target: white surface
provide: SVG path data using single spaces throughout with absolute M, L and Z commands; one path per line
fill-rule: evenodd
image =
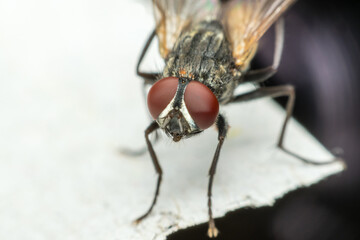
M 130 158 L 117 154 L 118 146 L 144 146 L 143 131 L 149 125 L 140 90 L 141 80 L 135 76 L 134 67 L 141 48 L 152 27 L 153 22 L 150 9 L 146 10 L 140 1 L 121 2 L 112 0 L 99 2 L 93 1 L 20 1 L 2 0 L 0 4 L 0 219 L 0 239 L 165 239 L 166 235 L 178 229 L 207 221 L 207 174 L 217 142 L 217 134 L 214 128 L 197 137 L 175 144 L 164 138 L 155 148 L 164 171 L 164 178 L 158 203 L 149 217 L 136 227 L 130 223 L 148 208 L 153 196 L 156 176 L 148 154 L 137 158 Z M 275 144 L 285 113 L 267 99 L 254 102 L 222 108 L 231 126 L 229 136 L 223 147 L 213 188 L 214 217 L 223 216 L 226 212 L 245 206 L 272 205 L 276 198 L 297 187 L 309 185 L 342 170 L 343 166 L 337 163 L 325 166 L 314 166 L 306 165 L 277 150 Z M 291 122 L 285 140 L 286 145 L 297 152 L 314 159 L 328 159 L 332 156 L 325 150 L 296 123 Z

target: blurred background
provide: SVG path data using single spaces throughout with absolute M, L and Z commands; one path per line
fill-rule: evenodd
M 312 187 L 295 191 L 276 202 L 275 207 L 268 207 L 257 209 L 245 209 L 230 213 L 225 217 L 217 220 L 218 227 L 221 231 L 220 239 L 243 239 L 318 240 L 351 240 L 360 239 L 360 212 L 357 207 L 360 202 L 360 93 L 360 3 L 356 1 L 324 1 L 299 0 L 286 15 L 286 34 L 284 52 L 279 71 L 266 85 L 293 84 L 296 88 L 297 96 L 294 113 L 294 117 L 299 121 L 328 149 L 343 158 L 347 165 L 347 170 L 341 174 L 330 178 Z M 265 66 L 271 63 L 273 42 L 273 34 L 270 30 L 263 40 L 253 65 L 255 67 Z M 206 224 L 173 234 L 169 239 L 173 240 L 188 239 L 205 239 L 204 234 L 207 228 Z M 279 103 L 284 106 L 285 99 L 278 99 Z
M 61 3 L 47 0 L 21 1 L 0 1 L 0 140 L 2 144 L 0 154 L 0 206 L 4 212 L 0 212 L 0 216 L 7 216 L 7 204 L 20 204 L 40 194 L 32 190 L 33 183 L 48 186 L 41 178 L 29 179 L 34 171 L 40 175 L 54 175 L 54 185 L 65 189 L 77 183 L 56 181 L 58 176 L 78 176 L 80 182 L 88 182 L 87 173 L 98 173 L 102 168 L 101 161 L 109 156 L 93 156 L 97 146 L 110 152 L 117 147 L 124 131 L 131 131 L 135 139 L 143 136 L 142 131 L 134 132 L 119 125 L 118 118 L 131 123 L 133 111 L 139 111 L 121 102 L 121 96 L 127 95 L 128 102 L 142 102 L 140 90 L 131 95 L 124 85 L 128 79 L 134 79 L 134 69 L 124 69 L 129 65 L 134 66 L 138 57 L 133 49 L 140 49 L 151 29 L 135 19 L 137 14 L 143 14 L 144 8 L 136 6 L 131 9 L 124 8 L 126 0 L 100 2 L 91 0 L 66 0 Z M 245 209 L 230 213 L 216 222 L 221 232 L 219 239 L 223 239 L 338 240 L 360 239 L 360 211 L 356 209 L 360 199 L 360 126 L 360 85 L 360 3 L 355 1 L 300 0 L 286 13 L 286 34 L 284 52 L 279 71 L 266 85 L 292 84 L 296 86 L 297 94 L 294 116 L 328 149 L 341 156 L 347 164 L 347 170 L 314 186 L 292 192 L 276 202 L 275 206 L 256 209 Z M 273 46 L 273 31 L 269 31 L 263 39 L 254 63 L 254 69 L 271 64 Z M 172 234 L 168 239 L 172 240 L 197 239 L 206 239 L 207 224 L 204 224 Z M 69 145 L 74 153 L 86 152 L 86 161 L 74 160 L 64 153 L 63 147 Z M 57 159 L 64 165 L 78 166 L 83 172 L 70 169 L 65 173 L 60 173 L 50 159 Z M 14 235 L 18 229 L 18 225 L 5 217 L 0 229 L 5 225 L 14 226 Z M 92 128 L 104 119 L 110 119 L 102 130 Z M 150 9 L 150 0 L 136 0 L 139 4 L 144 4 Z M 26 183 L 29 187 L 24 193 L 17 190 Z M 82 142 L 84 138 L 89 139 L 94 149 L 89 149 L 89 143 Z M 77 97 L 79 91 L 87 92 L 86 96 Z M 147 119 L 135 127 L 142 129 Z M 32 227 L 28 224 L 22 224 L 22 230 Z M 14 181 L 9 183 L 6 175 L 13 177 Z M 36 223 L 36 219 L 29 214 L 29 220 Z M 122 164 L 116 158 L 112 164 Z M 80 192 L 82 184 L 73 191 Z M 39 159 L 44 159 L 43 163 L 34 163 Z M 134 19 L 131 24 L 123 19 Z M 279 104 L 284 104 L 284 99 L 279 99 Z M 14 195 L 22 198 L 12 199 Z M 132 43 L 138 45 L 129 48 Z M 136 42 L 133 38 L 143 40 Z M 72 196 L 61 196 L 66 199 Z

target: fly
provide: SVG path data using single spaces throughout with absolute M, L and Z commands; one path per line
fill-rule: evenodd
M 228 131 L 228 124 L 226 118 L 219 112 L 220 106 L 228 104 L 253 100 L 266 97 L 288 97 L 286 108 L 286 116 L 282 126 L 277 145 L 280 149 L 307 163 L 316 164 L 322 164 L 304 158 L 284 148 L 283 143 L 286 127 L 292 113 L 295 97 L 294 86 L 286 85 L 270 87 L 262 87 L 258 84 L 265 81 L 275 74 L 279 65 L 283 48 L 284 34 L 284 23 L 281 16 L 296 0 L 230 0 L 226 1 L 202 0 L 153 0 L 154 13 L 156 22 L 156 26 L 149 38 L 140 56 L 137 66 L 137 74 L 143 78 L 145 85 L 152 85 L 147 96 L 147 105 L 153 120 L 145 131 L 146 144 L 158 176 L 155 194 L 149 209 L 135 221 L 139 222 L 150 214 L 156 202 L 158 196 L 163 173 L 156 154 L 149 138 L 150 134 L 161 128 L 175 142 L 191 137 L 200 133 L 211 126 L 216 125 L 218 132 L 218 142 L 209 172 L 208 194 L 208 208 L 209 220 L 208 237 L 216 237 L 218 233 L 212 214 L 212 185 L 222 146 Z M 272 65 L 263 69 L 251 70 L 250 63 L 256 52 L 258 43 L 263 34 L 275 23 L 276 32 L 274 56 Z M 148 73 L 140 71 L 140 65 L 151 43 L 156 36 L 159 41 L 160 54 L 166 63 L 162 73 Z M 258 87 L 254 90 L 240 95 L 234 95 L 234 90 L 243 83 L 251 83 Z

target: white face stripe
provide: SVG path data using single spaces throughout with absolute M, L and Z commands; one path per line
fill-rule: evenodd
M 184 117 L 187 123 L 189 124 L 191 132 L 193 132 L 195 130 L 197 131 L 201 129 L 196 125 L 196 124 L 194 120 L 192 118 L 190 114 L 191 113 L 189 113 L 184 100 L 184 96 L 182 96 L 182 102 L 180 110 Z
M 192 118 L 187 109 L 186 105 L 184 101 L 184 94 L 186 89 L 184 90 L 182 95 L 180 96 L 181 98 L 181 105 L 180 109 L 177 109 L 173 107 L 176 97 L 178 97 L 179 87 L 178 87 L 175 95 L 168 105 L 166 107 L 161 113 L 155 121 L 159 124 L 160 128 L 165 129 L 166 126 L 169 122 L 171 118 L 168 116 L 171 111 L 175 110 L 180 111 L 183 117 L 188 124 L 190 128 L 189 130 L 188 128 L 188 132 L 198 132 L 202 130 L 197 126 L 195 122 Z

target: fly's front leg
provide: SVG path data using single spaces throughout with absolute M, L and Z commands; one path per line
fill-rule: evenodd
M 244 82 L 248 82 L 255 83 L 260 83 L 265 81 L 271 77 L 277 72 L 278 66 L 279 66 L 282 54 L 284 42 L 284 22 L 283 18 L 281 18 L 276 22 L 275 27 L 275 44 L 274 51 L 273 64 L 270 66 L 265 68 L 254 70 L 250 70 L 245 76 Z
M 328 164 L 340 160 L 336 158 L 332 160 L 324 162 L 319 162 L 307 159 L 285 148 L 283 144 L 285 132 L 287 125 L 288 121 L 292 114 L 295 98 L 295 91 L 293 85 L 282 85 L 284 86 L 267 87 L 263 87 L 250 92 L 233 97 L 232 102 L 239 102 L 252 100 L 266 97 L 270 97 L 274 98 L 284 96 L 288 97 L 286 108 L 286 116 L 283 124 L 281 130 L 280 136 L 277 145 L 280 149 L 289 154 L 306 163 L 310 164 L 319 165 Z
M 162 178 L 162 170 L 157 158 L 156 154 L 149 139 L 149 135 L 160 127 L 159 126 L 156 122 L 157 121 L 153 121 L 150 125 L 145 131 L 145 138 L 148 149 L 157 174 L 158 174 L 158 178 L 155 192 L 152 203 L 151 204 L 149 209 L 141 216 L 137 219 L 136 218 L 135 223 L 138 223 L 145 218 L 150 214 L 153 208 L 156 203 L 157 198 L 159 194 L 159 191 Z
M 215 224 L 212 213 L 212 198 L 211 200 L 212 192 L 212 186 L 218 160 L 219 159 L 220 151 L 226 136 L 227 135 L 228 127 L 227 123 L 225 119 L 222 115 L 219 115 L 216 122 L 216 125 L 218 129 L 218 141 L 219 141 L 214 155 L 211 166 L 209 170 L 209 174 L 208 193 L 208 208 L 209 220 L 208 235 L 211 239 L 213 237 L 217 237 L 217 236 L 219 232 L 215 225 Z

